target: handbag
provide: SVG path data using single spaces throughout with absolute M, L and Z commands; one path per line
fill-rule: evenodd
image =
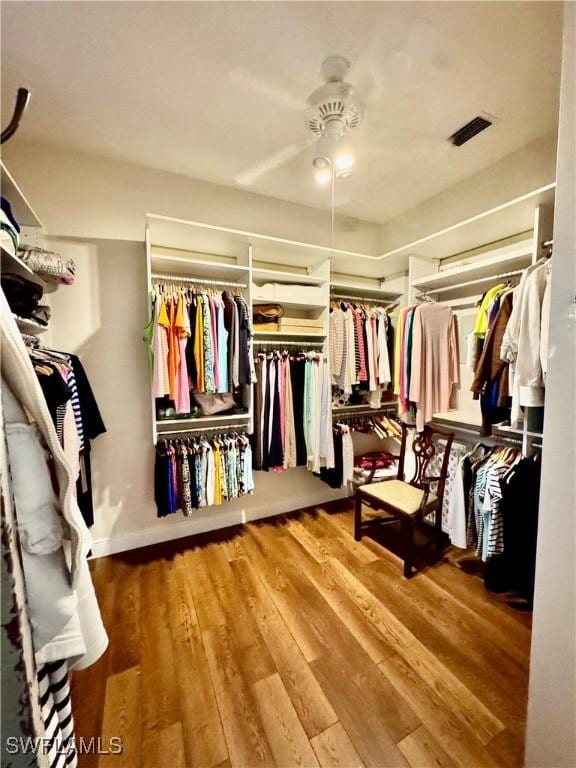
M 234 399 L 232 393 L 216 393 L 212 394 L 202 393 L 193 393 L 193 397 L 200 408 L 203 415 L 208 416 L 232 409 L 235 405 Z
M 376 470 L 388 468 L 394 464 L 397 460 L 397 457 L 385 451 L 375 451 L 373 452 L 365 453 L 355 458 L 354 465 L 360 469 Z

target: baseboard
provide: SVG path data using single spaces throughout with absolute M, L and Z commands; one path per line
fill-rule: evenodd
M 295 511 L 310 506 L 344 498 L 349 494 L 345 489 L 337 491 L 326 488 L 326 490 L 305 498 L 296 498 L 284 505 L 265 509 L 246 509 L 222 510 L 216 515 L 206 515 L 197 519 L 184 517 L 181 522 L 167 521 L 166 527 L 158 526 L 137 531 L 114 535 L 110 537 L 94 540 L 92 547 L 92 558 L 98 558 L 182 538 L 259 520 Z

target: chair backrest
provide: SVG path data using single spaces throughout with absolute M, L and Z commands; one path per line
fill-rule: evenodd
M 449 456 L 455 433 L 442 431 L 426 425 L 421 433 L 416 433 L 415 428 L 402 423 L 402 437 L 398 468 L 398 479 L 405 480 L 405 473 L 404 469 L 408 437 L 410 431 L 415 431 L 412 446 L 415 462 L 415 470 L 412 479 L 408 481 L 413 486 L 429 490 L 431 482 L 438 482 L 435 494 L 442 503 L 448 471 Z M 430 463 L 436 454 L 443 451 L 443 457 L 439 475 L 430 476 L 427 471 Z M 445 441 L 443 446 L 438 445 L 439 440 Z

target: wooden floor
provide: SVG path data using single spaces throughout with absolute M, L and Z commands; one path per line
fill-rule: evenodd
M 370 539 L 353 542 L 351 510 L 342 505 L 225 531 L 219 538 L 192 538 L 94 561 L 93 575 L 110 639 L 110 649 L 96 665 L 73 676 L 73 697 L 77 737 L 101 736 L 103 748 L 112 735 L 124 739 L 121 756 L 83 755 L 79 766 L 163 768 L 236 768 L 316 766 L 335 767 L 492 768 L 522 766 L 530 635 L 529 616 L 509 610 L 503 597 L 487 594 L 481 580 L 456 568 L 453 552 L 409 581 L 402 578 L 399 560 Z

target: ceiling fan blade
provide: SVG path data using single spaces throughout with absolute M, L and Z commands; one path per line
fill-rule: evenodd
M 278 152 L 268 157 L 259 163 L 234 177 L 234 181 L 241 186 L 250 186 L 260 178 L 266 174 L 278 168 L 302 152 L 315 141 L 315 137 L 308 137 L 300 141 L 287 146 Z
M 253 75 L 245 70 L 235 69 L 229 73 L 230 80 L 234 83 L 242 85 L 252 92 L 292 111 L 303 112 L 306 108 L 306 103 L 301 99 L 292 95 L 285 90 L 276 86 L 274 83 L 264 81 L 261 77 L 257 77 Z

